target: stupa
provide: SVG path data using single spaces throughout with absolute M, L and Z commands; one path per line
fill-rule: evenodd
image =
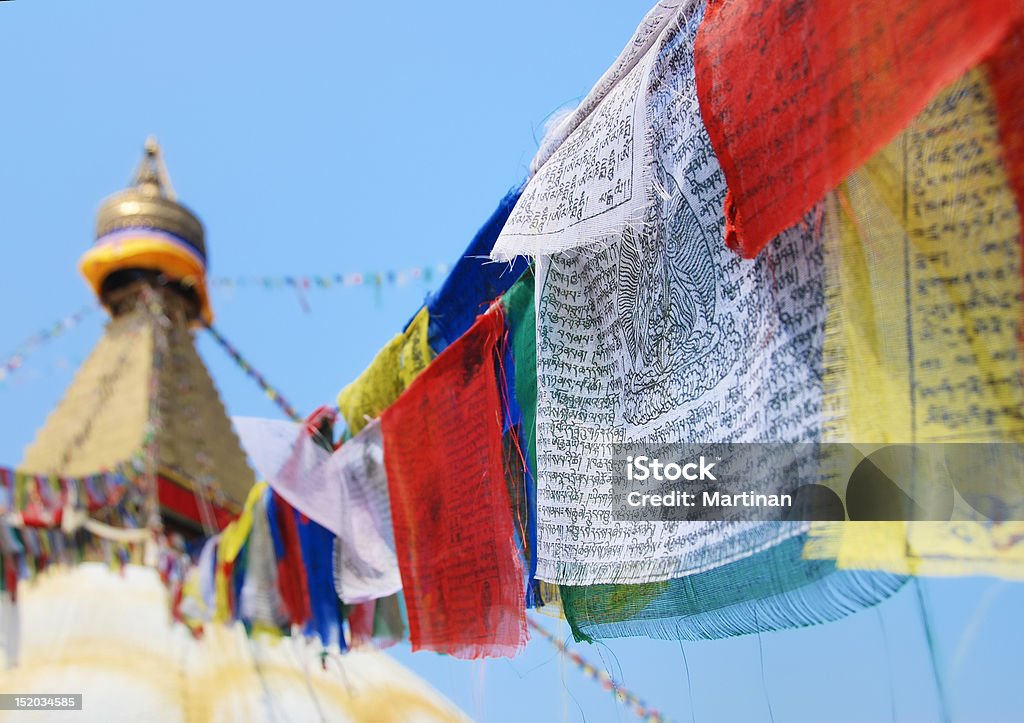
M 69 389 L 27 448 L 19 472 L 74 478 L 96 474 L 132 463 L 144 479 L 151 502 L 147 522 L 191 536 L 220 529 L 237 513 L 255 479 L 213 382 L 194 345 L 194 331 L 213 319 L 206 281 L 207 255 L 204 228 L 196 215 L 176 199 L 156 140 L 149 139 L 131 186 L 103 201 L 99 209 L 95 243 L 82 257 L 79 268 L 110 316 L 102 338 L 76 374 Z

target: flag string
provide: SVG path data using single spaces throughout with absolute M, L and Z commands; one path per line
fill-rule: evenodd
M 210 279 L 209 285 L 214 288 L 246 288 L 281 289 L 290 288 L 302 290 L 322 288 L 371 286 L 377 288 L 385 286 L 402 286 L 415 281 L 429 282 L 435 279 L 444 279 L 450 268 L 448 264 L 437 264 L 397 270 L 306 275 L 245 275 L 230 277 L 215 277 Z
M 23 367 L 25 358 L 38 348 L 67 332 L 77 327 L 100 306 L 93 302 L 82 307 L 71 315 L 63 317 L 27 338 L 0 366 L 0 385 L 4 384 L 14 373 Z
M 658 710 L 650 707 L 637 696 L 611 677 L 607 671 L 590 663 L 575 651 L 570 649 L 545 628 L 528 616 L 527 621 L 530 628 L 550 642 L 563 657 L 567 658 L 587 677 L 598 682 L 603 689 L 614 694 L 618 701 L 625 704 L 634 714 L 647 723 L 662 723 L 666 720 Z
M 267 397 L 279 407 L 290 420 L 302 423 L 304 420 L 278 390 L 268 383 L 265 377 L 247 361 L 235 347 L 212 325 L 207 325 L 205 328 L 241 370 L 249 377 L 263 390 Z
M 225 289 L 246 288 L 261 288 L 266 290 L 293 289 L 300 291 L 319 288 L 324 289 L 368 286 L 377 289 L 387 286 L 400 287 L 415 281 L 429 282 L 436 279 L 443 279 L 451 268 L 447 263 L 393 270 L 305 275 L 248 275 L 216 277 L 209 280 L 210 287 Z M 96 302 L 90 302 L 71 314 L 52 323 L 28 337 L 21 345 L 0 364 L 0 387 L 4 386 L 13 374 L 24 367 L 26 357 L 48 342 L 77 327 L 88 317 L 102 306 Z

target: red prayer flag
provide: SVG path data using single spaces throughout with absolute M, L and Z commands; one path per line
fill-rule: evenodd
M 306 570 L 302 556 L 294 510 L 282 497 L 273 492 L 277 526 L 282 536 L 284 556 L 277 561 L 278 588 L 291 625 L 303 625 L 312 618 L 310 597 L 306 580 Z
M 3 554 L 5 583 L 5 589 L 10 598 L 11 602 L 17 602 L 18 573 L 17 562 L 13 554 Z
M 986 70 L 995 97 L 999 120 L 1000 142 L 1003 149 L 1003 159 L 1009 181 L 1015 193 L 1019 210 L 1024 210 L 1024 127 L 1024 67 L 1021 62 L 1024 57 L 1024 21 L 1017 24 L 987 61 Z
M 382 432 L 396 548 L 407 609 L 412 650 L 427 649 L 460 657 L 513 656 L 526 642 L 525 597 L 522 566 L 516 549 L 502 457 L 502 416 L 495 359 L 505 326 L 500 303 L 478 318 L 469 331 L 439 355 L 382 416 Z
M 730 0 L 710 0 L 694 46 L 697 88 L 702 115 L 729 189 L 725 200 L 726 244 L 745 257 L 754 257 L 773 238 L 796 223 L 835 186 L 889 142 L 925 107 L 935 94 L 991 53 L 1022 14 L 1021 0 L 912 0 L 896 3 L 885 0 Z

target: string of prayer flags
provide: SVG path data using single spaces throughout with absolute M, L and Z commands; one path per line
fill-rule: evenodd
M 429 296 L 426 302 L 430 320 L 430 346 L 434 353 L 440 353 L 469 329 L 479 314 L 483 312 L 492 301 L 510 288 L 526 267 L 525 259 L 516 259 L 506 264 L 490 262 L 489 256 L 499 233 L 520 196 L 521 188 L 517 186 L 507 193 L 491 216 L 477 232 L 437 292 Z
M 176 610 L 188 621 L 241 619 L 250 630 L 277 634 L 298 625 L 331 646 L 351 643 L 399 639 L 408 627 L 412 646 L 466 658 L 514 655 L 526 641 L 525 607 L 538 603 L 535 578 L 553 586 L 577 640 L 635 634 L 704 640 L 835 620 L 893 595 L 909 574 L 988 574 L 1024 578 L 1024 524 L 997 513 L 982 481 L 962 486 L 951 480 L 957 461 L 947 452 L 933 467 L 886 466 L 883 446 L 1024 441 L 1020 335 L 1022 298 L 1020 200 L 1024 194 L 1024 90 L 1017 67 L 1024 38 L 1022 7 L 1016 0 L 915 1 L 896 11 L 878 1 L 781 4 L 767 0 L 665 0 L 647 15 L 626 49 L 581 104 L 546 137 L 527 185 L 505 196 L 438 290 L 337 400 L 352 436 L 336 451 L 319 446 L 302 423 L 240 420 L 236 424 L 248 452 L 269 483 L 254 487 L 239 518 L 202 551 L 198 571 L 183 579 L 168 556 L 167 575 L 182 583 Z M 826 477 L 853 523 L 669 519 L 621 509 L 621 458 L 625 449 L 652 450 L 680 443 L 847 444 L 852 455 L 799 461 L 783 473 L 798 484 Z M 69 498 L 96 507 L 122 488 L 96 479 L 20 478 L 0 470 L 1 502 L 24 511 L 21 531 L 0 523 L 3 580 L 23 565 L 41 567 L 67 553 L 56 526 Z M 887 473 L 909 467 L 933 494 L 974 515 L 960 522 L 862 520 L 851 502 L 856 466 L 867 463 Z M 245 282 L 266 288 L 401 283 L 405 276 L 262 277 Z M 212 326 L 209 332 L 294 422 L 299 414 Z M 487 262 L 537 254 L 536 266 Z M 1024 453 L 1017 456 L 1007 479 L 1020 479 Z M 615 682 L 585 667 L 618 694 Z
M 897 8 L 884 0 L 853 3 L 837 0 L 793 4 L 762 0 L 739 2 L 711 0 L 695 46 L 700 109 L 729 188 L 725 201 L 726 243 L 747 258 L 757 255 L 773 237 L 795 224 L 834 187 L 889 142 L 923 109 L 936 93 L 991 54 L 1024 12 L 1017 0 L 963 0 L 903 3 Z
M 211 324 L 205 327 L 211 335 L 243 372 L 257 383 L 271 401 L 277 405 L 289 419 L 298 422 L 303 420 L 298 413 L 276 388 L 272 387 L 261 373 L 252 366 L 230 342 L 216 329 Z
M 598 682 L 604 690 L 613 693 L 618 701 L 626 705 L 637 716 L 647 723 L 662 723 L 665 719 L 659 711 L 647 705 L 637 696 L 611 677 L 607 671 L 590 663 L 577 652 L 568 648 L 563 642 L 555 637 L 547 630 L 533 620 L 528 618 L 529 627 L 554 646 L 560 655 L 569 659 L 585 676 Z
M 516 549 L 502 459 L 502 410 L 498 386 L 496 357 L 505 328 L 500 304 L 495 304 L 460 338 L 439 355 L 382 416 L 381 425 L 395 539 L 413 650 L 432 650 L 463 658 L 514 655 L 526 642 L 524 575 Z
M 774 241 L 767 254 L 752 262 L 739 259 L 720 243 L 725 226 L 721 205 L 727 189 L 699 114 L 692 46 L 703 12 L 703 3 L 662 4 L 644 21 L 635 41 L 609 73 L 623 80 L 633 71 L 646 73 L 629 97 L 645 106 L 645 162 L 650 162 L 657 197 L 627 222 L 606 225 L 599 243 L 590 244 L 574 231 L 515 226 L 495 256 L 538 250 L 536 294 L 537 413 L 536 434 L 538 578 L 561 585 L 561 600 L 578 636 L 638 634 L 672 637 L 718 637 L 829 621 L 882 600 L 902 584 L 898 576 L 837 574 L 834 565 L 800 559 L 809 523 L 791 522 L 665 521 L 658 518 L 623 519 L 614 517 L 616 448 L 652 449 L 671 442 L 814 442 L 823 425 L 822 345 L 825 323 L 824 263 L 816 210 Z M 588 125 L 585 119 L 550 156 L 568 166 L 586 156 L 570 154 L 574 133 L 594 131 L 598 116 Z M 541 163 L 535 196 L 550 204 L 571 201 L 557 184 L 545 186 Z M 799 479 L 810 479 L 815 471 L 809 463 L 794 470 Z M 594 88 L 602 97 L 592 115 L 613 95 L 608 89 Z M 707 599 L 692 594 L 691 582 L 710 594 Z M 752 584 L 737 584 L 744 574 Z
M 377 418 L 384 409 L 393 403 L 414 378 L 429 364 L 434 355 L 442 351 L 465 332 L 488 304 L 507 290 L 520 276 L 526 264 L 521 260 L 508 264 L 489 263 L 488 256 L 500 231 L 519 196 L 520 188 L 509 190 L 491 216 L 478 231 L 436 294 L 429 295 L 424 307 L 412 318 L 402 333 L 396 336 L 379 352 L 370 365 L 358 378 L 343 389 L 338 396 L 338 407 L 351 433 L 355 434 L 371 419 Z
M 59 527 L 64 506 L 72 499 L 76 506 L 90 513 L 105 508 L 106 514 L 121 517 L 127 514 L 130 507 L 138 501 L 139 493 L 134 483 L 142 471 L 142 460 L 137 457 L 129 462 L 119 465 L 114 469 L 82 477 L 57 476 L 29 473 L 12 468 L 0 467 L 0 513 L 20 513 L 22 524 L 37 527 Z
M 374 420 L 332 454 L 315 442 L 305 426 L 284 421 L 250 418 L 234 418 L 233 422 L 243 445 L 262 477 L 268 480 L 274 491 L 305 516 L 327 529 L 335 536 L 334 570 L 330 578 L 335 581 L 338 596 L 348 605 L 390 596 L 400 590 L 401 582 L 395 553 L 387 485 L 384 469 L 380 423 Z
M 137 521 L 128 514 L 121 514 L 119 509 L 106 516 L 119 524 L 112 525 L 99 522 L 80 509 L 64 505 L 56 515 L 44 514 L 31 519 L 32 514 L 0 520 L 0 550 L 14 557 L 12 569 L 16 569 L 16 577 L 31 578 L 53 564 L 69 565 L 80 562 L 86 549 L 103 551 L 104 557 L 113 560 L 116 556 L 119 561 L 139 560 L 154 538 L 151 530 L 131 526 Z M 169 582 L 176 582 L 179 565 L 168 558 L 180 553 L 161 546 L 153 564 Z M 166 546 L 167 539 L 158 538 L 157 542 Z
M 0 384 L 4 383 L 14 373 L 23 367 L 26 356 L 41 346 L 51 341 L 64 333 L 77 327 L 100 306 L 94 302 L 82 307 L 71 315 L 64 317 L 32 335 L 22 343 L 16 351 L 0 364 Z
M 414 267 L 396 270 L 304 275 L 261 275 L 211 278 L 208 283 L 211 287 L 232 288 L 247 288 L 252 287 L 270 290 L 290 288 L 304 290 L 319 288 L 374 286 L 378 288 L 386 285 L 403 286 L 413 281 L 431 282 L 436 278 L 443 278 L 450 268 L 446 263 Z
M 263 482 L 254 488 L 241 515 L 216 536 L 207 540 L 196 563 L 170 580 L 174 617 L 200 636 L 206 623 L 242 620 L 248 634 L 279 637 L 299 628 L 305 636 L 318 638 L 325 648 L 335 647 L 345 651 L 351 639 L 360 644 L 390 645 L 403 638 L 405 629 L 400 598 L 392 594 L 352 606 L 344 605 L 335 589 L 335 557 L 338 540 L 332 531 L 308 518 Z M 346 634 L 346 608 L 352 616 Z
M 425 306 L 413 318 L 403 332 L 395 336 L 375 357 L 371 363 L 357 379 L 342 389 L 337 400 L 339 409 L 351 433 L 356 434 L 372 419 L 379 417 L 382 411 L 393 403 L 407 386 L 427 367 L 433 356 L 428 342 L 430 321 L 428 311 Z

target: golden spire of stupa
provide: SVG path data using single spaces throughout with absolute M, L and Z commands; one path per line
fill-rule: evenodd
M 193 327 L 211 318 L 205 283 L 206 261 L 203 227 L 196 216 L 176 199 L 155 140 L 150 140 L 131 187 L 106 199 L 100 207 L 95 245 L 82 257 L 81 268 L 97 296 L 112 314 L 104 334 L 26 453 L 21 469 L 36 474 L 81 477 L 116 469 L 144 457 L 147 476 L 157 481 L 159 511 L 164 520 L 185 531 L 222 526 L 240 507 L 255 479 L 209 373 L 194 347 Z
M 209 323 L 213 320 L 206 287 L 206 270 L 207 258 L 204 229 L 197 216 L 176 198 L 158 143 L 151 136 L 145 143 L 145 151 L 130 187 L 105 199 L 99 208 L 95 244 L 82 258 L 80 268 L 98 297 L 113 312 L 109 298 L 110 292 L 122 285 L 123 280 L 138 277 L 140 273 L 149 272 L 161 274 L 166 280 L 177 283 L 194 294 L 196 302 L 193 319 Z

